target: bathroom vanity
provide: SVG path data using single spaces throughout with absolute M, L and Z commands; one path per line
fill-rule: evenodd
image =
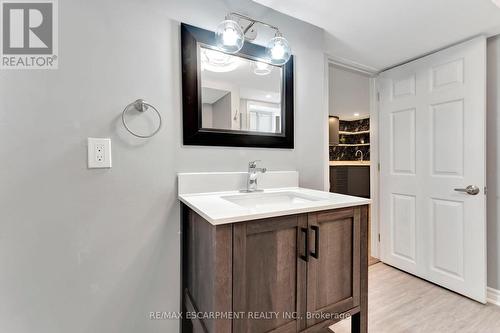
M 238 188 L 244 188 L 246 173 L 229 173 L 179 174 L 179 198 L 182 202 L 182 309 L 183 313 L 182 332 L 238 333 L 293 332 L 327 332 L 327 326 L 352 315 L 352 332 L 367 332 L 367 221 L 369 200 L 338 194 L 298 188 L 298 172 L 270 172 L 262 175 L 258 185 L 265 191 L 250 193 L 239 193 Z

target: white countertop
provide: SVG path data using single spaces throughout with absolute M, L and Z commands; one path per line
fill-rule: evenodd
M 284 188 L 278 188 L 266 189 L 262 192 L 250 193 L 242 193 L 239 191 L 225 191 L 205 193 L 179 193 L 179 199 L 189 207 L 213 225 L 218 225 L 244 221 L 280 216 L 304 213 L 370 204 L 372 200 L 363 198 L 296 187 L 286 187 Z M 304 202 L 289 204 L 264 205 L 251 208 L 245 207 L 232 202 L 226 199 L 227 197 L 238 199 L 237 196 L 245 197 L 274 194 L 294 194 L 300 196 L 304 196 L 315 197 L 314 201 L 303 200 Z

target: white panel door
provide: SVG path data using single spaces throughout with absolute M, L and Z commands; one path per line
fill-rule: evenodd
M 382 261 L 483 303 L 486 299 L 486 258 L 485 151 L 486 43 L 485 38 L 480 37 L 381 73 L 378 80 L 378 87 L 380 95 L 380 193 L 381 257 Z M 454 189 L 465 189 L 470 184 L 480 189 L 478 194 L 463 192 Z

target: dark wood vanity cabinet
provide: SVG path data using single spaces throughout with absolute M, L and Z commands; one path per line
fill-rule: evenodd
M 354 207 L 214 226 L 184 205 L 183 231 L 183 313 L 203 313 L 195 318 L 184 316 L 181 332 L 237 333 L 326 332 L 325 328 L 344 318 L 346 314 L 352 315 L 352 332 L 367 332 L 367 206 Z M 219 318 L 209 318 L 211 314 L 219 314 Z M 231 314 L 231 318 L 221 315 Z
M 306 305 L 306 261 L 300 258 L 305 256 L 305 246 L 307 231 L 307 215 L 295 215 L 234 224 L 233 229 L 233 311 L 255 313 L 263 312 L 268 313 L 274 312 L 287 313 L 303 313 Z M 254 320 L 249 318 L 238 319 L 233 321 L 233 332 L 243 332 L 247 333 L 260 332 L 298 332 L 301 328 L 305 328 L 305 323 L 294 316 L 285 317 L 280 314 L 275 318 Z
M 321 322 L 323 317 L 330 313 L 343 313 L 360 305 L 360 240 L 361 236 L 360 229 L 360 209 L 349 208 L 332 211 L 313 213 L 308 215 L 309 225 L 313 233 L 312 258 L 308 263 L 307 284 L 307 312 L 312 316 L 307 321 L 307 326 L 311 326 Z

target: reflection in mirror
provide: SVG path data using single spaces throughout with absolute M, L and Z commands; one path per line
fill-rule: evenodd
M 282 68 L 265 63 L 228 54 L 200 46 L 201 72 L 202 128 L 207 129 L 229 130 L 271 133 L 282 133 L 282 109 L 281 102 Z

